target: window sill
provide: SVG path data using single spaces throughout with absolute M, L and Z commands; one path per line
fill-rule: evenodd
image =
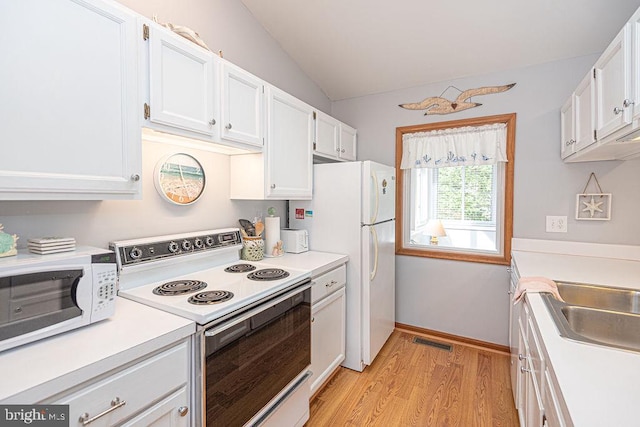
M 404 248 L 396 247 L 396 255 L 401 255 L 421 257 L 443 259 L 491 264 L 502 265 L 509 265 L 511 260 L 510 252 L 505 254 L 500 254 L 492 255 L 479 253 L 475 253 L 455 251 L 450 251 L 439 249 L 430 249 Z

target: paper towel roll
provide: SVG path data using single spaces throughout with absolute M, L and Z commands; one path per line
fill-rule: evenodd
M 280 237 L 280 217 L 265 217 L 265 257 L 272 257 L 281 256 L 284 254 Z

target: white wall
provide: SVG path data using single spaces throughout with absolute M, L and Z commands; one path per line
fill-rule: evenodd
M 395 127 L 515 112 L 517 116 L 515 168 L 514 237 L 639 245 L 640 241 L 640 227 L 636 220 L 640 204 L 640 160 L 564 164 L 560 158 L 560 128 L 559 109 L 581 79 L 595 62 L 598 56 L 588 56 L 525 68 L 335 102 L 331 105 L 333 115 L 358 129 L 358 158 L 373 160 L 391 165 L 395 164 Z M 397 321 L 421 327 L 506 345 L 508 341 L 508 275 L 505 267 L 480 264 L 402 256 L 397 256 Z M 450 84 L 462 90 L 483 86 L 508 84 L 514 82 L 518 84 L 507 92 L 475 98 L 483 106 L 444 116 L 424 116 L 422 112 L 401 109 L 398 104 L 419 101 L 429 96 L 440 95 Z M 591 171 L 596 173 L 604 192 L 612 192 L 612 220 L 607 222 L 578 221 L 574 219 L 576 194 L 582 191 Z M 545 233 L 545 215 L 566 215 L 568 219 L 568 234 Z M 450 88 L 445 94 L 454 99 L 460 93 Z
M 143 142 L 143 199 L 138 201 L 0 201 L 0 224 L 4 225 L 5 231 L 20 236 L 19 247 L 25 247 L 29 237 L 56 236 L 74 236 L 79 244 L 106 247 L 109 241 L 115 240 L 227 227 L 237 227 L 239 218 L 253 218 L 256 212 L 266 212 L 267 207 L 274 205 L 284 220 L 285 202 L 229 201 L 229 164 L 228 157 L 204 151 L 188 149 L 162 144 Z M 331 107 L 328 99 L 254 19 L 239 0 L 122 0 L 123 4 L 148 17 L 157 14 L 160 21 L 189 26 L 199 33 L 213 51 L 223 50 L 225 58 L 325 112 Z M 179 151 L 191 153 L 201 161 L 207 175 L 207 186 L 201 199 L 191 206 L 175 206 L 161 199 L 153 186 L 153 171 L 157 162 L 164 154 Z

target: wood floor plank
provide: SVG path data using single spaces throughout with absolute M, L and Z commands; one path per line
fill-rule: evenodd
M 451 351 L 413 342 L 414 334 L 402 331 L 395 331 L 371 365 L 360 373 L 341 367 L 338 372 L 311 403 L 310 418 L 306 427 L 367 426 L 382 426 L 487 427 L 518 427 L 518 420 L 511 393 L 508 355 L 453 343 Z

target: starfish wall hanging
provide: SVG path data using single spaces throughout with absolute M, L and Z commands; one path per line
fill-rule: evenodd
M 595 175 L 592 171 L 582 193 L 577 195 L 576 206 L 576 220 L 610 220 L 611 216 L 611 204 L 612 194 L 603 192 Z M 597 192 L 587 193 L 587 189 L 593 178 Z
M 482 87 L 474 89 L 469 89 L 461 92 L 459 96 L 453 101 L 443 97 L 444 92 L 440 96 L 430 97 L 425 99 L 418 103 L 413 103 L 399 104 L 400 107 L 411 110 L 426 110 L 424 115 L 444 114 L 448 114 L 473 108 L 483 104 L 469 101 L 471 97 L 503 92 L 508 90 L 515 86 L 516 82 L 508 85 Z

